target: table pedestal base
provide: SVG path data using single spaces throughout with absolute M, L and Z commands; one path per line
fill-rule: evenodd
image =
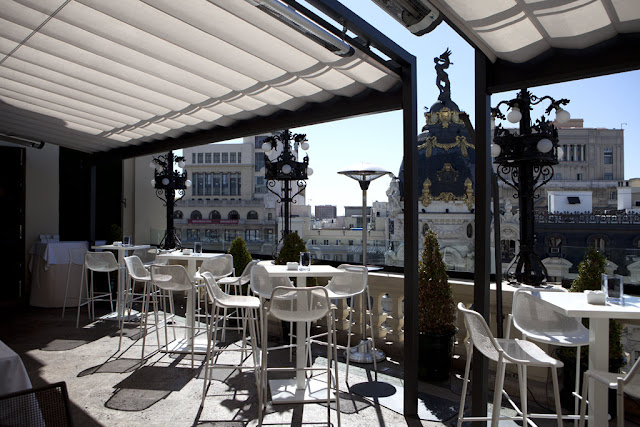
M 100 317 L 101 320 L 106 320 L 119 321 L 124 320 L 124 322 L 139 322 L 141 313 L 133 309 L 129 314 L 125 315 L 119 315 L 117 311 L 109 313 L 105 315 Z
M 277 404 L 284 404 L 327 401 L 327 389 L 328 385 L 326 382 L 315 379 L 307 379 L 303 390 L 296 387 L 296 378 L 290 379 L 278 379 L 268 380 L 272 398 L 272 403 Z M 334 390 L 330 390 L 330 400 L 335 400 Z

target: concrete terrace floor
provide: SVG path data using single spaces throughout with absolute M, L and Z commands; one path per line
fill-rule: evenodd
M 147 334 L 146 361 L 140 362 L 142 340 L 136 340 L 138 333 L 135 324 L 126 327 L 122 350 L 118 352 L 119 333 L 118 322 L 111 320 L 88 321 L 85 310 L 81 316 L 81 328 L 75 328 L 76 308 L 70 308 L 63 319 L 60 308 L 4 307 L 0 339 L 20 355 L 34 387 L 62 381 L 66 382 L 71 402 L 72 417 L 76 426 L 176 426 L 199 425 L 240 427 L 257 425 L 258 404 L 254 372 L 228 369 L 216 369 L 202 411 L 200 405 L 204 385 L 203 356 L 197 356 L 193 370 L 190 356 L 157 352 L 156 333 Z M 406 418 L 401 414 L 403 398 L 402 361 L 392 355 L 378 365 L 378 382 L 374 382 L 373 366 L 351 364 L 348 385 L 345 381 L 345 364 L 340 362 L 341 420 L 343 426 L 455 426 L 461 390 L 461 370 L 456 370 L 449 381 L 439 384 L 420 383 L 420 420 Z M 273 404 L 268 402 L 264 425 L 327 425 L 327 410 L 324 404 Z M 281 366 L 289 365 L 288 351 L 279 351 L 268 363 Z M 326 347 L 314 346 L 314 365 L 326 364 Z M 331 423 L 337 426 L 337 413 L 332 402 Z M 530 409 L 546 412 L 535 407 L 537 402 L 529 398 Z M 97 307 L 97 314 L 106 314 L 108 307 Z M 178 317 L 177 324 L 184 323 L 184 318 Z M 538 425 L 556 425 L 545 421 Z M 281 373 L 285 378 L 293 375 Z M 237 358 L 236 354 L 225 357 Z

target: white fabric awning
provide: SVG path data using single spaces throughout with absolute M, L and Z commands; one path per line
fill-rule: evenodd
M 640 33 L 640 1 L 636 0 L 447 0 L 429 0 L 439 10 L 475 45 L 492 61 L 500 59 L 514 63 L 522 63 L 535 58 L 552 48 L 565 49 L 584 49 L 610 39 L 619 34 Z
M 52 143 L 90 153 L 139 145 L 168 138 L 177 138 L 194 132 L 230 126 L 260 117 L 264 118 L 328 102 L 337 97 L 351 98 L 368 91 L 384 94 L 398 88 L 400 77 L 379 61 L 356 47 L 351 55 L 341 56 L 246 0 L 117 0 L 0 0 L 0 132 Z

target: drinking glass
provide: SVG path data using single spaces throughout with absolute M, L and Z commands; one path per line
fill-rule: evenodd
M 311 256 L 310 252 L 300 252 L 300 260 L 299 264 L 301 270 L 310 270 Z
M 194 245 L 194 253 L 197 254 L 201 254 L 202 252 L 202 242 L 195 242 Z
M 123 245 L 126 246 L 130 246 L 132 243 L 132 237 L 130 236 L 124 236 L 123 239 Z
M 622 275 L 613 275 L 601 274 L 601 284 L 602 290 L 606 296 L 606 302 L 614 304 L 624 305 L 623 293 L 624 283 Z

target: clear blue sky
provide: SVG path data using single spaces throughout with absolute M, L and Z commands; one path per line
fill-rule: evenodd
M 356 182 L 336 172 L 354 163 L 365 162 L 381 166 L 397 175 L 402 159 L 402 111 L 396 111 L 336 121 L 330 123 L 291 129 L 294 133 L 306 133 L 310 144 L 309 155 L 314 174 L 308 181 L 307 203 L 313 206 L 326 204 L 337 205 L 340 215 L 345 205 L 361 205 L 361 190 Z M 369 0 L 342 0 L 344 4 L 417 58 L 418 89 L 418 132 L 424 124 L 424 107 L 428 108 L 437 100 L 438 92 L 435 82 L 434 59 L 450 47 L 452 64 L 448 70 L 451 83 L 452 100 L 474 120 L 474 50 L 444 22 L 430 33 L 417 38 Z M 556 99 L 567 98 L 571 101 L 566 108 L 573 118 L 583 118 L 585 127 L 625 128 L 625 179 L 640 177 L 640 135 L 637 103 L 640 98 L 640 70 L 607 76 L 528 89 L 537 96 L 549 95 Z M 384 177 L 371 183 L 368 193 L 368 203 L 387 200 L 386 193 L 390 178 Z M 516 92 L 506 92 L 492 96 L 492 106 L 503 100 L 512 99 Z M 534 110 L 533 117 L 539 117 L 543 111 Z

